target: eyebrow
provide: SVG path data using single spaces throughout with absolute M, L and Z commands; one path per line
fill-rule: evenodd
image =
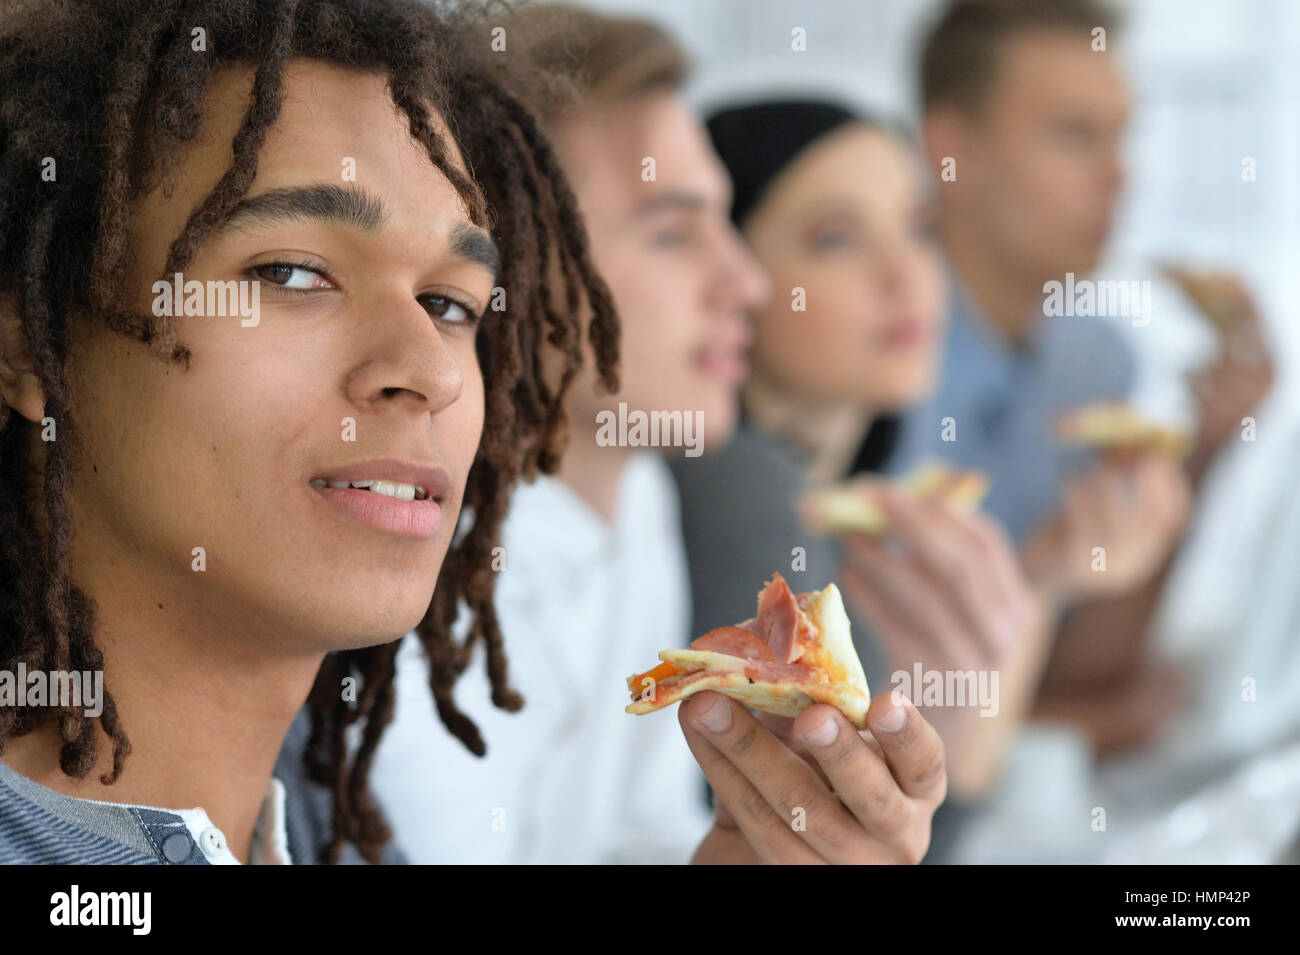
M 489 234 L 482 229 L 469 223 L 462 223 L 453 230 L 450 239 L 451 252 L 454 256 L 486 268 L 496 277 L 500 275 L 501 259 L 498 247 Z
M 329 183 L 275 189 L 241 200 L 222 225 L 223 229 L 287 221 L 313 220 L 343 226 L 367 233 L 374 233 L 388 221 L 388 212 L 382 199 L 373 193 L 358 187 L 346 188 Z M 463 221 L 453 229 L 450 238 L 450 252 L 458 258 L 484 267 L 496 277 L 500 274 L 501 258 L 497 245 L 483 229 Z
M 803 211 L 809 220 L 835 218 L 860 218 L 852 208 L 853 200 L 847 196 L 839 195 L 833 195 L 808 205 Z
M 693 193 L 681 191 L 667 191 L 659 194 L 638 205 L 633 212 L 633 218 L 644 218 L 667 211 L 700 211 L 707 208 L 708 203 L 703 196 Z
M 234 208 L 222 227 L 227 228 L 289 220 L 317 220 L 346 226 L 365 232 L 373 232 L 385 223 L 387 215 L 382 199 L 363 189 L 319 184 L 317 185 L 279 188 L 244 199 Z

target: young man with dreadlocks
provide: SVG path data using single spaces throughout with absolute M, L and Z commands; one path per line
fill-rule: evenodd
M 493 605 L 492 553 L 515 481 L 556 467 L 564 436 L 563 398 L 583 358 L 577 304 L 583 304 L 595 377 L 613 389 L 617 328 L 608 294 L 591 267 L 570 192 L 534 122 L 452 39 L 468 14 L 415 2 L 84 0 L 75 4 L 32 1 L 0 12 L 0 675 L 103 672 L 102 711 L 69 700 L 0 698 L 0 862 L 239 863 L 381 858 L 390 834 L 367 788 L 368 767 L 393 709 L 397 637 L 414 628 L 431 662 L 430 686 L 443 722 L 471 749 L 484 744 L 450 695 L 474 645 L 485 646 L 495 704 L 516 709 Z M 305 762 L 322 800 L 290 787 L 301 814 L 325 805 L 324 825 L 300 824 L 272 770 L 287 730 L 305 702 L 311 711 Z M 210 296 L 218 283 L 249 283 L 257 315 L 223 317 Z M 182 309 L 157 308 L 155 282 L 186 289 Z M 461 606 L 470 624 L 463 644 L 450 631 Z
M 625 716 L 626 676 L 664 648 L 689 642 L 690 594 L 675 490 L 663 455 L 707 454 L 727 441 L 737 420 L 737 396 L 749 335 L 746 313 L 762 305 L 769 286 L 729 220 L 730 184 L 701 124 L 680 95 L 688 66 L 676 42 L 649 22 L 548 5 L 523 9 L 502 21 L 506 50 L 490 58 L 505 71 L 522 66 L 526 86 L 511 85 L 542 116 L 585 215 L 597 268 L 609 283 L 622 323 L 621 391 L 599 395 L 592 375 L 579 376 L 568 401 L 575 429 L 562 469 L 515 495 L 505 527 L 500 612 L 514 677 L 529 704 L 521 717 L 492 711 L 471 682 L 457 690 L 457 701 L 490 731 L 495 751 L 478 761 L 438 731 L 433 709 L 414 693 L 401 692 L 394 725 L 375 758 L 373 781 L 404 848 L 415 861 L 554 863 L 657 861 L 768 861 L 915 861 L 926 849 L 932 812 L 944 792 L 942 745 L 916 710 L 878 699 L 870 716 L 876 738 L 866 742 L 837 711 L 823 706 L 772 725 L 789 744 L 727 697 L 704 693 L 679 708 L 685 744 L 665 718 Z M 670 409 L 703 425 L 683 447 L 637 448 L 602 441 L 599 425 L 625 412 L 630 415 Z M 416 688 L 429 678 L 413 644 L 398 659 L 399 686 Z M 795 793 L 809 812 L 807 829 L 796 832 L 786 800 Z M 697 760 L 715 791 L 717 815 L 706 812 Z

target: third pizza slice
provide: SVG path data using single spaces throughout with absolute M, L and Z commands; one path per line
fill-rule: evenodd
M 941 499 L 962 510 L 973 511 L 981 504 L 989 489 L 988 477 L 982 471 L 957 469 L 939 461 L 928 461 L 900 478 L 865 476 L 810 491 L 801 498 L 799 507 L 806 524 L 816 533 L 830 535 L 857 533 L 881 537 L 889 532 L 889 519 L 880 501 L 881 491 L 893 488 L 923 499 Z
M 1087 405 L 1064 415 L 1057 420 L 1057 435 L 1068 443 L 1084 445 L 1105 451 L 1134 450 L 1147 449 L 1180 460 L 1190 452 L 1192 440 L 1189 432 L 1159 424 L 1143 416 L 1129 405 L 1115 402 L 1105 402 Z

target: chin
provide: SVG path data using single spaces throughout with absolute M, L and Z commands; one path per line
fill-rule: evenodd
M 327 651 L 359 649 L 392 642 L 414 629 L 425 616 L 432 600 L 432 588 L 426 587 L 395 594 L 390 588 L 375 586 L 363 592 L 334 594 L 335 600 L 321 599 L 313 605 L 315 630 L 311 636 Z M 312 624 L 299 622 L 299 628 Z
M 735 434 L 736 421 L 732 420 L 729 427 L 707 428 L 700 446 L 702 453 L 707 455 L 715 452 L 726 446 Z
M 376 620 L 375 615 L 355 618 L 355 626 L 345 632 L 339 629 L 337 620 L 330 625 L 329 632 L 322 631 L 324 648 L 328 652 L 362 649 L 389 643 L 399 639 L 416 627 L 426 614 L 422 612 L 400 616 L 385 614 L 383 620 Z
M 735 389 L 713 382 L 702 383 L 696 380 L 688 390 L 684 388 L 679 391 L 675 400 L 669 400 L 666 395 L 660 397 L 658 404 L 648 404 L 641 407 L 682 411 L 683 425 L 687 417 L 691 418 L 692 437 L 705 454 L 727 443 L 734 431 L 738 420 L 738 396 Z M 666 455 L 673 458 L 683 454 L 681 446 L 663 448 Z
M 928 365 L 924 368 L 908 369 L 901 369 L 895 366 L 875 380 L 875 386 L 871 401 L 875 406 L 889 413 L 905 411 L 928 396 L 936 385 L 936 376 L 933 368 Z
M 706 454 L 723 446 L 729 442 L 735 431 L 738 423 L 738 404 L 734 395 L 729 394 L 726 400 L 716 402 L 712 407 L 705 405 L 703 419 L 702 451 Z
M 1101 260 L 1102 246 L 1098 244 L 1090 243 L 1084 246 L 1071 250 L 1071 253 L 1064 257 L 1064 263 L 1053 274 L 1061 278 L 1068 272 L 1074 273 L 1076 279 L 1084 277 L 1096 269 Z

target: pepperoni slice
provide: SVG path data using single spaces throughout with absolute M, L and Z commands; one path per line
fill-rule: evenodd
M 696 650 L 716 652 L 746 659 L 770 661 L 774 659 L 770 648 L 760 637 L 749 631 L 735 626 L 724 626 L 712 630 L 693 641 L 691 647 Z

